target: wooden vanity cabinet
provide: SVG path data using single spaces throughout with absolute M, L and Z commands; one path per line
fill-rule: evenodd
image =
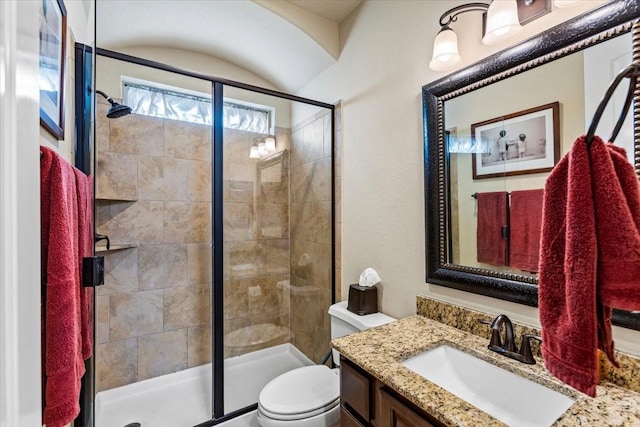
M 441 427 L 445 426 L 385 385 L 367 372 L 341 355 L 340 375 L 341 389 L 340 396 L 341 412 L 340 427 Z

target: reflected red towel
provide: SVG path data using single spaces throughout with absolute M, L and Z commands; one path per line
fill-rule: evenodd
M 512 191 L 510 201 L 510 232 L 509 255 L 509 266 L 530 272 L 538 272 L 538 267 L 540 238 L 542 219 L 543 189 Z
M 545 185 L 539 271 L 539 311 L 542 328 L 543 342 L 542 350 L 547 369 L 564 382 L 593 397 L 599 380 L 598 348 L 604 351 L 616 367 L 610 320 L 611 308 L 640 309 L 640 203 L 640 188 L 632 166 L 627 162 L 622 149 L 606 144 L 596 136 L 589 151 L 583 136 L 576 140 L 571 150 L 552 171 Z
M 48 427 L 63 427 L 73 421 L 79 413 L 80 380 L 85 371 L 82 352 L 81 299 L 79 256 L 78 223 L 78 207 L 75 172 L 73 167 L 53 151 L 45 147 L 41 147 L 41 255 L 44 292 L 42 306 L 42 349 L 44 406 L 43 421 Z
M 502 233 L 502 228 L 508 225 L 508 193 L 504 191 L 502 192 L 486 192 L 477 194 L 477 261 L 480 262 L 495 265 L 508 265 L 507 252 L 507 242 Z
M 88 176 L 78 169 L 74 168 L 76 183 L 76 195 L 78 207 L 78 240 L 79 255 L 78 264 L 82 273 L 82 264 L 83 258 L 93 256 L 94 235 L 93 218 L 93 176 Z M 83 358 L 87 359 L 92 356 L 93 340 L 93 311 L 94 307 L 93 288 L 89 287 L 81 287 L 80 293 L 82 350 Z

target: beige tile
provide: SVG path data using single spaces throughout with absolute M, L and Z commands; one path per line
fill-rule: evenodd
M 248 288 L 252 281 L 245 279 L 243 280 L 237 280 L 225 281 L 224 286 L 224 319 L 226 320 L 247 317 L 249 313 Z
M 331 200 L 331 159 L 329 158 L 295 167 L 291 169 L 292 177 L 292 202 L 302 202 L 325 201 Z
M 162 290 L 153 290 L 151 291 L 143 291 L 132 293 L 115 294 L 110 296 L 110 324 L 109 335 L 111 340 L 125 339 L 160 332 L 163 330 L 163 294 Z
M 96 145 L 97 151 L 102 152 L 106 152 L 110 151 L 109 144 L 109 119 L 105 116 L 109 108 L 108 105 L 98 101 L 96 109 Z
M 187 197 L 189 201 L 205 201 L 210 202 L 212 198 L 211 163 L 207 161 L 194 161 L 188 161 L 187 176 Z
M 292 247 L 291 266 L 291 275 L 309 282 L 314 286 L 324 289 L 330 289 L 331 285 L 331 246 L 327 244 L 319 244 L 294 240 L 291 243 Z
M 254 200 L 254 189 L 255 185 L 253 181 L 240 181 L 224 180 L 224 203 L 252 203 Z
M 284 173 L 277 182 L 261 181 L 258 186 L 257 201 L 260 203 L 278 203 L 285 204 L 289 203 L 289 180 L 290 182 L 289 173 Z
M 187 200 L 187 161 L 185 160 L 158 157 L 138 156 L 138 196 L 140 200 Z
M 323 158 L 324 142 L 324 120 L 321 118 L 314 121 L 302 129 L 303 135 L 302 140 L 298 137 L 292 139 L 291 156 L 291 166 L 293 167 L 298 165 L 316 161 Z
M 276 143 L 276 151 L 290 150 L 291 146 L 291 134 L 290 129 L 286 128 L 277 127 L 275 128 L 276 134 L 275 133 Z M 288 162 L 286 162 L 285 167 L 288 167 Z
M 210 291 L 210 285 L 195 285 L 186 287 L 172 288 L 164 289 L 164 329 L 165 331 L 207 324 L 210 323 L 211 316 Z
M 335 190 L 334 199 L 335 221 L 341 224 L 342 220 L 342 178 L 339 176 L 335 176 Z
M 130 249 L 107 253 L 106 252 L 104 261 L 105 265 L 105 285 L 97 288 L 97 295 L 104 295 L 127 292 L 133 292 L 138 290 L 138 248 Z
M 109 235 L 112 243 L 129 243 L 148 244 L 161 243 L 163 239 L 163 202 L 159 201 L 138 201 L 140 202 L 118 203 L 111 203 L 110 208 Z
M 253 204 L 243 203 L 225 203 L 223 213 L 224 225 L 223 227 L 224 241 L 238 241 L 255 240 L 254 220 L 255 222 Z
M 110 212 L 109 201 L 101 201 L 97 200 L 96 203 L 95 213 L 96 221 L 96 232 L 100 234 L 104 234 L 109 235 L 109 228 Z
M 323 138 L 324 146 L 323 155 L 326 159 L 332 157 L 332 142 L 331 138 L 332 134 L 331 121 L 332 114 L 329 112 L 323 116 Z
M 109 341 L 109 296 L 96 296 L 96 306 L 95 310 L 96 326 L 96 343 L 101 344 L 105 343 Z
M 251 164 L 250 162 L 235 163 L 227 162 L 223 164 L 223 180 L 235 181 L 256 182 L 257 178 L 257 173 L 256 162 L 252 160 Z
M 277 283 L 283 279 L 283 276 L 269 276 L 252 280 L 248 288 L 249 315 L 254 315 L 271 313 L 275 312 L 280 313 L 283 303 L 282 294 L 281 290 L 277 288 Z
M 179 330 L 144 336 L 138 339 L 138 380 L 142 380 L 155 377 L 162 375 L 179 371 L 187 368 L 187 329 L 181 329 Z
M 211 326 L 198 326 L 188 328 L 188 367 L 193 367 L 203 365 L 211 362 L 212 358 L 212 330 Z
M 137 378 L 137 338 L 130 339 L 99 344 L 96 350 L 96 391 L 102 391 L 136 382 Z
M 187 244 L 188 258 L 188 284 L 206 284 L 211 283 L 212 263 L 212 252 L 210 244 Z
M 164 202 L 164 241 L 167 243 L 202 243 L 211 241 L 211 204 L 206 202 Z
M 289 208 L 288 204 L 256 204 L 257 216 L 257 235 L 258 239 L 289 239 Z
M 173 120 L 165 120 L 164 127 L 164 135 L 165 155 L 171 157 L 186 159 L 209 161 L 211 160 L 211 126 Z
M 274 239 L 270 240 L 266 240 L 261 243 L 262 251 L 261 249 L 262 272 L 263 275 L 277 275 L 288 274 L 290 269 L 290 241 L 287 239 Z
M 335 223 L 335 238 L 334 242 L 335 248 L 335 269 L 341 269 L 342 267 L 342 223 Z
M 331 202 L 311 202 L 309 203 L 294 203 L 291 207 L 291 227 L 290 234 L 292 239 L 318 243 L 331 244 Z
M 136 199 L 138 195 L 137 180 L 137 160 L 136 156 L 125 154 L 102 152 L 98 152 L 96 171 L 97 188 L 96 192 L 97 198 L 112 199 L 120 199 L 127 200 Z
M 335 166 L 334 170 L 336 176 L 342 176 L 342 159 L 343 155 L 342 154 L 343 150 L 342 137 L 342 131 L 338 131 L 336 134 L 335 139 L 334 153 L 333 157 Z
M 162 156 L 164 151 L 163 132 L 163 119 L 143 115 L 133 114 L 114 120 L 110 120 L 110 150 L 113 152 L 135 154 L 158 156 Z
M 253 143 L 253 139 L 261 135 L 249 132 L 232 129 L 225 129 L 223 136 L 224 162 L 240 164 L 247 164 L 255 162 L 249 159 L 250 148 Z
M 181 244 L 176 244 L 172 245 L 144 245 L 139 247 L 138 264 L 138 271 L 139 285 L 141 290 L 157 289 L 183 286 L 187 285 L 188 272 L 187 271 L 187 264 L 188 256 L 187 245 Z

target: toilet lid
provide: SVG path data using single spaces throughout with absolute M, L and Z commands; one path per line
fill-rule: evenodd
M 264 387 L 259 396 L 259 407 L 267 416 L 277 419 L 291 419 L 292 417 L 301 418 L 309 416 L 309 412 L 318 413 L 324 412 L 339 403 L 339 376 L 325 365 L 318 365 L 295 369 L 281 375 L 270 382 Z

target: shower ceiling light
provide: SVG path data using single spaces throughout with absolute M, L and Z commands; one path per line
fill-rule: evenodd
M 490 3 L 468 3 L 453 8 L 442 14 L 439 20 L 441 28 L 434 41 L 433 54 L 429 67 L 435 71 L 443 71 L 451 68 L 462 60 L 458 52 L 457 36 L 454 31 L 450 28 L 450 24 L 457 21 L 457 16 L 463 13 L 474 11 L 483 12 L 483 16 L 486 20 L 485 31 L 481 42 L 488 45 L 497 43 L 518 33 L 522 30 L 518 16 L 518 5 L 516 0 L 494 0 Z

